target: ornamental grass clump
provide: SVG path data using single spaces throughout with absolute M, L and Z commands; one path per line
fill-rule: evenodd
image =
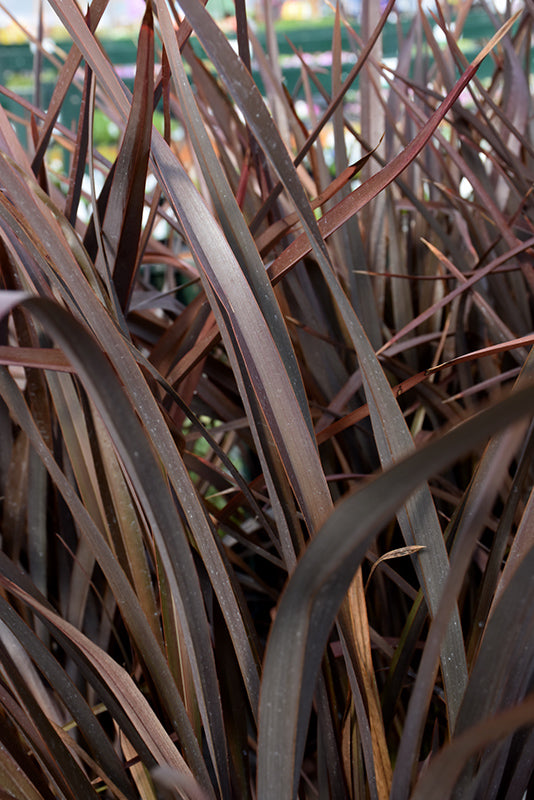
M 49 0 L 63 31 L 63 45 L 51 58 L 38 37 L 35 45 L 56 78 L 47 107 L 40 107 L 42 67 L 36 58 L 34 101 L 17 96 L 6 84 L 0 109 L 0 496 L 0 781 L 5 797 L 35 800 L 105 798 L 371 799 L 521 798 L 533 789 L 534 551 L 532 537 L 532 344 L 534 213 L 530 43 L 534 16 L 530 3 L 502 17 L 485 4 L 444 3 L 411 17 L 363 0 L 361 19 L 346 18 L 338 5 L 326 22 L 331 59 L 327 69 L 273 27 L 271 3 L 263 3 L 264 29 L 253 28 L 243 0 L 235 0 L 236 37 L 230 36 L 200 0 L 148 0 L 137 38 L 135 79 L 125 83 L 99 26 L 109 0 L 93 0 L 85 17 L 74 0 Z M 76 126 L 64 125 L 67 97 L 77 101 Z M 96 133 L 105 125 L 120 132 L 116 149 Z M 291 88 L 281 78 L 289 63 L 300 71 Z

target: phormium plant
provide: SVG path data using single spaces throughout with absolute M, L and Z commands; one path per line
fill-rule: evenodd
M 252 29 L 244 0 L 235 0 L 235 45 L 200 0 L 148 0 L 139 33 L 133 90 L 123 83 L 98 30 L 109 0 L 93 0 L 85 16 L 74 0 L 49 0 L 70 43 L 51 61 L 39 39 L 35 83 L 40 88 L 41 62 L 58 71 L 48 108 L 18 97 L 19 109 L 0 105 L 0 498 L 0 795 L 23 800 L 62 798 L 384 798 L 521 798 L 531 792 L 534 755 L 534 553 L 532 537 L 532 320 L 534 221 L 530 73 L 533 4 L 502 18 L 488 5 L 459 0 L 405 18 L 392 0 L 385 5 L 362 0 L 361 19 L 347 19 L 338 3 L 327 22 L 332 64 L 325 78 L 298 45 L 276 36 L 270 2 L 262 3 L 266 35 Z M 291 91 L 282 83 L 279 50 L 293 46 L 300 73 Z M 116 151 L 100 148 L 94 119 L 110 121 L 121 133 Z M 75 130 L 61 125 L 61 109 L 76 86 L 80 109 Z M 382 57 L 392 36 L 398 41 L 395 65 Z

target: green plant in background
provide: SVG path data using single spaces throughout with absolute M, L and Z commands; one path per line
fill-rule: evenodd
M 74 0 L 49 0 L 71 39 L 47 111 L 33 106 L 25 147 L 0 108 L 0 313 L 0 493 L 2 497 L 0 576 L 0 781 L 7 798 L 315 798 L 520 798 L 533 787 L 533 694 L 532 404 L 533 168 L 529 59 L 533 17 L 529 6 L 507 22 L 487 11 L 496 35 L 469 64 L 458 46 L 472 3 L 445 4 L 400 29 L 396 67 L 380 62 L 381 39 L 396 4 L 363 3 L 361 32 L 335 11 L 329 92 L 301 53 L 301 77 L 292 96 L 280 84 L 273 40 L 264 53 L 248 26 L 245 2 L 236 0 L 237 53 L 200 0 L 148 1 L 139 36 L 133 93 L 126 88 L 98 39 L 98 25 L 109 0 L 94 0 L 85 19 Z M 78 127 L 72 134 L 57 124 L 62 105 L 75 79 L 84 85 Z M 95 144 L 98 126 L 109 119 L 120 131 L 118 150 L 108 162 Z M 355 56 L 344 79 L 342 29 Z M 482 60 L 493 65 L 490 81 L 476 78 Z M 189 43 L 193 32 L 206 54 L 200 60 Z M 346 152 L 356 144 L 362 156 L 351 165 Z M 251 75 L 252 57 L 268 99 Z

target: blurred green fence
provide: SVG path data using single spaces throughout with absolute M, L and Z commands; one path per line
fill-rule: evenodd
M 313 64 L 314 72 L 326 90 L 330 91 L 331 79 L 328 57 L 331 49 L 333 27 L 331 18 L 308 23 L 287 23 L 277 29 L 279 49 L 284 79 L 289 92 L 294 93 L 302 73 L 288 40 L 299 50 L 307 54 L 316 54 Z M 0 85 L 10 88 L 26 100 L 31 101 L 33 97 L 33 56 L 29 44 L 0 45 Z M 488 41 L 495 31 L 484 10 L 476 8 L 470 13 L 463 32 L 463 50 L 468 59 L 473 58 L 484 42 Z M 133 68 L 136 56 L 135 39 L 103 39 L 101 43 L 128 86 L 133 86 Z M 394 58 L 398 50 L 399 36 L 406 36 L 411 23 L 410 18 L 403 18 L 399 27 L 392 23 L 386 25 L 383 35 L 383 58 Z M 71 90 L 62 109 L 61 123 L 70 129 L 76 124 L 79 112 L 80 94 L 75 90 Z M 55 73 L 44 58 L 43 88 L 42 106 L 47 107 L 55 84 Z M 23 113 L 16 101 L 0 95 L 0 102 L 10 111 L 16 114 Z M 343 29 L 343 44 L 345 52 L 355 54 L 356 50 L 345 29 Z M 491 72 L 491 66 L 488 62 L 485 70 L 483 63 L 479 73 L 483 77 Z M 192 42 L 196 52 L 201 56 L 203 52 L 198 42 L 193 37 Z M 350 56 L 344 67 L 344 74 L 348 73 L 352 64 Z M 258 37 L 261 44 L 265 46 L 265 34 L 260 30 Z M 258 85 L 262 88 L 260 76 L 256 74 Z M 68 44 L 60 42 L 61 47 L 68 50 Z

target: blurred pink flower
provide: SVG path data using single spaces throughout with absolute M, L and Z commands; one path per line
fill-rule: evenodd
M 144 0 L 126 0 L 126 11 L 128 15 L 129 19 L 135 19 L 143 16 L 145 9 L 145 4 Z

